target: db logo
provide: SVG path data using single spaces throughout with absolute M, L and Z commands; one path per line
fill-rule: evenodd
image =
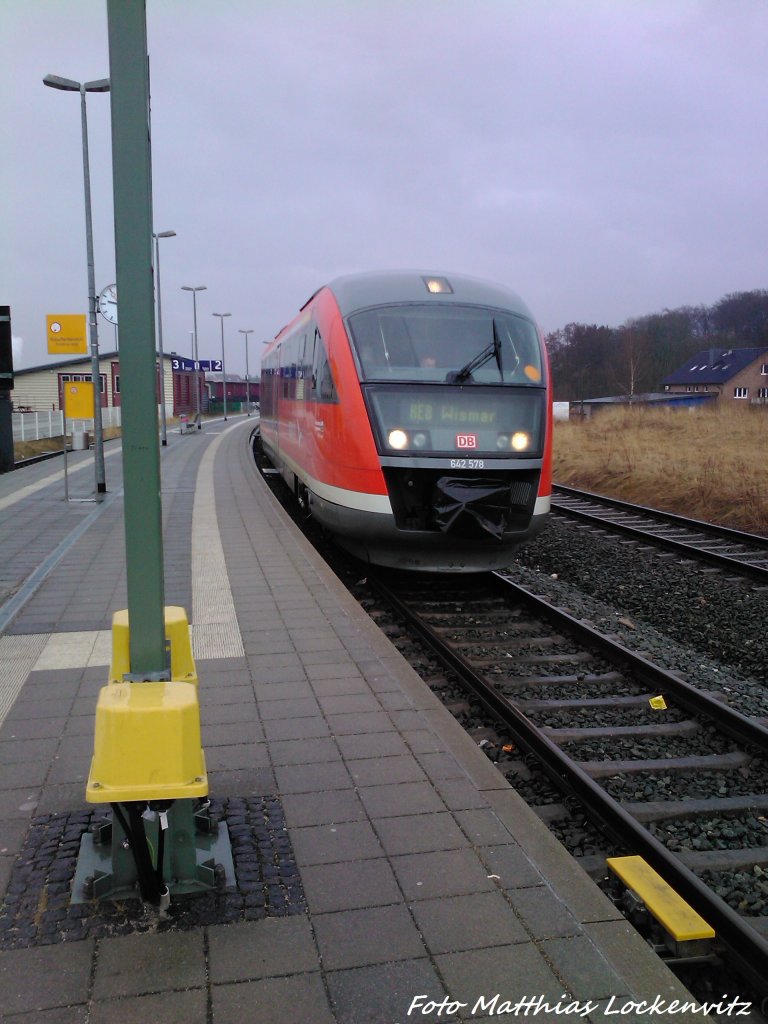
M 477 449 L 477 435 L 467 434 L 460 434 L 456 436 L 456 444 L 458 449 Z

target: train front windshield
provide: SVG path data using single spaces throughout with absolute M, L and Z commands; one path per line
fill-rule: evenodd
M 412 381 L 441 383 L 542 385 L 543 374 L 538 336 L 534 324 L 522 317 L 503 311 L 471 306 L 414 303 L 406 305 L 373 308 L 351 315 L 349 324 L 363 381 Z
M 504 311 L 472 306 L 414 304 L 370 309 L 351 315 L 348 321 L 357 356 L 363 391 L 371 416 L 379 452 L 383 455 L 412 456 L 470 456 L 473 466 L 478 460 L 474 456 L 540 458 L 543 450 L 546 416 L 546 393 L 538 335 L 531 321 Z

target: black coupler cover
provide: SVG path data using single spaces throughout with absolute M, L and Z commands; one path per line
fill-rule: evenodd
M 500 541 L 508 525 L 511 501 L 511 489 L 509 483 L 501 480 L 484 477 L 455 477 L 445 476 L 436 480 L 433 499 L 433 514 L 435 523 L 444 533 L 454 530 L 487 533 Z

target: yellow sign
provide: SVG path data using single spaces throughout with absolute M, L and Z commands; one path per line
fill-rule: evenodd
M 88 350 L 86 332 L 86 314 L 49 314 L 47 318 L 47 337 L 49 354 L 86 354 Z
M 663 695 L 658 695 L 660 696 L 653 697 L 649 699 L 649 703 L 652 708 L 656 710 L 663 710 L 668 709 Z
M 65 415 L 68 419 L 94 419 L 94 391 L 92 382 L 78 382 L 65 382 L 63 386 Z

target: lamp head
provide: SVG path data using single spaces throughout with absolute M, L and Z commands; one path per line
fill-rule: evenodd
M 76 81 L 53 75 L 46 75 L 43 79 L 43 83 L 48 86 L 57 89 L 65 91 L 80 91 L 80 83 Z
M 110 89 L 110 79 L 105 79 L 95 80 L 81 84 L 80 82 L 54 75 L 46 75 L 43 79 L 44 84 L 50 87 L 65 91 L 71 91 L 80 92 L 82 88 L 86 92 L 108 92 Z

